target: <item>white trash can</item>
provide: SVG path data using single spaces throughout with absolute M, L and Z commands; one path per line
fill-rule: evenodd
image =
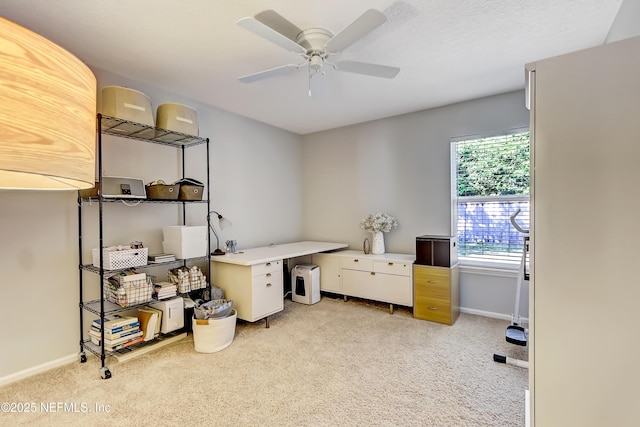
M 237 312 L 234 308 L 229 316 L 222 318 L 199 319 L 193 318 L 192 323 L 194 346 L 196 352 L 207 353 L 212 353 L 220 351 L 228 347 L 234 339 L 237 316 Z
M 292 300 L 295 302 L 301 303 L 309 305 L 319 302 L 321 298 L 320 291 L 320 268 L 316 265 L 307 265 L 301 264 L 295 266 L 292 271 L 292 284 L 291 282 Z

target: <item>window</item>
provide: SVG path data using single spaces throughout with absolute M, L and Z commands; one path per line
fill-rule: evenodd
M 482 138 L 452 140 L 453 157 L 453 196 L 457 201 L 457 211 L 453 218 L 457 227 L 459 246 L 459 256 L 470 260 L 519 262 L 522 255 L 523 235 L 510 224 L 510 217 L 518 208 L 522 211 L 517 217 L 518 223 L 525 229 L 529 229 L 529 192 L 530 170 L 529 131 Z

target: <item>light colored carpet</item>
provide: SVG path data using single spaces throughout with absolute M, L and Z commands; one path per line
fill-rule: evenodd
M 95 426 L 166 425 L 265 426 L 524 426 L 524 397 L 528 382 L 528 370 L 493 362 L 494 351 L 526 359 L 526 349 L 505 343 L 504 335 L 505 321 L 465 314 L 452 327 L 415 319 L 408 308 L 397 308 L 392 316 L 387 305 L 352 298 L 348 302 L 324 296 L 321 302 L 311 306 L 285 301 L 285 311 L 271 317 L 271 328 L 264 328 L 264 321 L 253 323 L 238 321 L 234 342 L 225 350 L 209 354 L 195 353 L 191 335 L 179 342 L 126 362 L 107 359 L 113 378 L 100 380 L 98 359 L 90 354 L 87 364 L 73 363 L 0 388 L 0 402 L 34 402 L 39 410 L 31 414 L 0 413 L 0 425 L 91 425 Z M 70 412 L 45 413 L 39 409 L 41 402 L 60 402 L 81 412 L 85 406 L 90 413 Z M 96 405 L 109 405 L 109 413 L 96 413 Z

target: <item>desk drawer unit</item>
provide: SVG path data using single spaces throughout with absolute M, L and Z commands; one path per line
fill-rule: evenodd
M 283 273 L 281 269 L 277 271 L 267 272 L 253 277 L 252 284 L 252 302 L 253 312 L 252 317 L 256 320 L 270 315 L 283 309 Z
M 455 322 L 459 315 L 459 272 L 457 264 L 451 268 L 441 267 L 434 267 L 418 265 L 414 265 L 414 317 L 417 318 L 451 325 Z
M 233 306 L 236 310 L 238 318 L 248 321 L 253 322 L 283 310 L 283 289 L 282 260 L 278 260 L 251 266 L 246 266 L 224 263 L 215 263 L 211 270 L 211 276 L 212 284 L 223 289 L 225 293 L 225 298 L 233 300 Z

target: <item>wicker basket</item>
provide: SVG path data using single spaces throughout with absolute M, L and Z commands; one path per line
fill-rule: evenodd
M 204 186 L 190 185 L 181 184 L 179 194 L 179 200 L 202 200 Z
M 145 187 L 146 193 L 148 199 L 163 200 L 177 200 L 179 196 L 180 189 L 180 185 L 174 185 L 154 184 L 152 185 L 148 185 Z
M 152 299 L 153 284 L 150 278 L 144 273 L 128 275 L 117 275 L 113 276 L 109 279 L 105 278 L 104 282 L 103 291 L 105 299 L 124 307 L 142 303 Z

